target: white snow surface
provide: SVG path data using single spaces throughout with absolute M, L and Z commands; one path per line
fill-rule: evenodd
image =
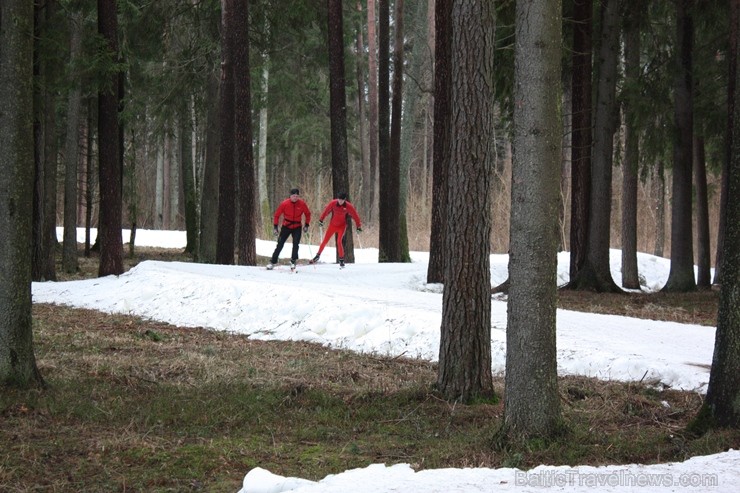
M 438 356 L 443 286 L 426 283 L 427 252 L 412 252 L 412 264 L 377 263 L 378 249 L 360 247 L 355 249 L 356 262 L 341 270 L 334 262 L 335 248 L 326 247 L 319 265 L 300 265 L 295 274 L 284 264 L 269 272 L 263 267 L 229 266 L 176 262 L 144 261 L 123 275 L 77 281 L 32 283 L 33 302 L 60 304 L 139 316 L 182 326 L 198 326 L 248 335 L 253 339 L 311 341 L 330 347 L 389 356 L 405 356 L 435 361 Z M 409 464 L 369 464 L 366 468 L 338 472 L 318 482 L 297 478 L 286 478 L 257 467 L 247 472 L 240 493 L 415 492 L 440 493 L 504 491 L 533 492 L 548 491 L 663 492 L 740 492 L 740 451 L 730 450 L 720 454 L 691 458 L 685 462 L 653 465 L 573 466 L 542 466 L 526 471 L 508 468 L 445 469 L 414 471 Z M 713 353 L 716 328 L 694 325 L 558 310 L 557 317 L 558 374 L 584 375 L 605 380 L 642 381 L 659 386 L 706 393 Z M 506 301 L 501 298 L 492 299 L 492 372 L 502 376 L 505 363 Z M 668 278 L 669 260 L 639 253 L 638 264 L 643 291 L 659 290 Z M 185 232 L 137 230 L 136 245 L 185 248 Z M 507 278 L 508 255 L 491 255 L 492 286 Z M 569 253 L 558 255 L 558 279 L 561 284 L 568 280 Z M 616 283 L 621 283 L 621 253 L 611 250 L 611 269 Z M 257 254 L 270 256 L 276 243 L 257 239 Z M 317 250 L 316 245 L 301 244 L 300 258 L 309 260 Z M 286 243 L 280 258 L 289 259 L 291 242 Z M 84 230 L 79 229 L 77 241 L 84 241 Z

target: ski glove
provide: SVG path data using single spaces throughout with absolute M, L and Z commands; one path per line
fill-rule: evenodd
M 303 228 L 303 232 L 306 233 L 308 232 L 309 226 L 308 224 L 305 224 Z
M 361 233 L 362 232 L 362 228 L 361 227 L 357 227 L 356 229 L 357 233 Z
M 278 236 L 278 227 L 276 226 L 274 226 L 273 230 L 273 234 L 274 236 Z

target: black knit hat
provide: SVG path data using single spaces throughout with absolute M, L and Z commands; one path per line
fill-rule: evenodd
M 347 199 L 347 193 L 345 192 L 340 192 L 337 197 L 338 199 L 345 200 Z
M 290 195 L 300 195 L 299 190 L 298 188 L 294 188 L 290 190 Z

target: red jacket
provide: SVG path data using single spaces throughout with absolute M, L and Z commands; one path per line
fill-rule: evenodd
M 345 200 L 344 204 L 340 205 L 337 199 L 332 199 L 328 204 L 320 216 L 320 220 L 323 221 L 326 216 L 330 213 L 332 214 L 330 225 L 336 227 L 345 227 L 348 213 L 355 221 L 357 228 L 361 228 L 361 220 L 355 208 L 350 202 Z
M 283 226 L 293 229 L 301 227 L 301 216 L 305 214 L 305 224 L 310 225 L 311 213 L 306 203 L 300 198 L 295 201 L 297 202 L 292 202 L 290 198 L 287 198 L 279 205 L 275 212 L 273 223 L 276 227 L 282 213 L 283 217 Z

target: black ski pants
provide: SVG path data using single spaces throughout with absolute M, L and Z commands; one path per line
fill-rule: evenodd
M 273 264 L 277 264 L 278 257 L 288 237 L 292 235 L 292 244 L 293 242 L 291 257 L 291 261 L 294 262 L 298 260 L 298 251 L 302 230 L 300 225 L 296 228 L 289 228 L 283 225 L 278 236 L 276 248 L 272 255 L 271 262 Z

